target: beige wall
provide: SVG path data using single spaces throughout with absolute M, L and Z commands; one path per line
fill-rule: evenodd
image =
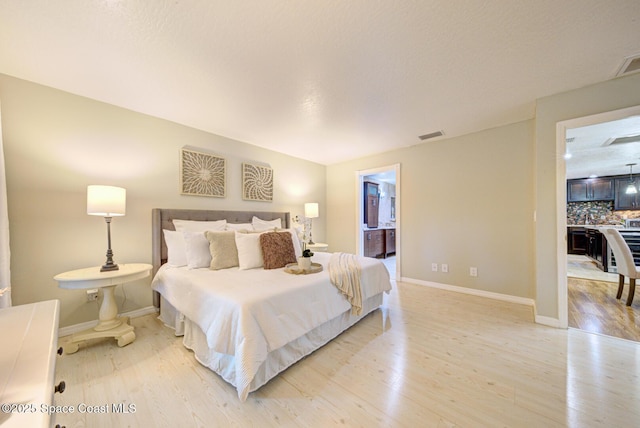
M 10 227 L 13 300 L 15 305 L 50 299 L 61 299 L 61 327 L 97 319 L 97 303 L 87 303 L 84 292 L 59 289 L 52 276 L 63 271 L 102 264 L 105 260 L 106 242 L 106 226 L 103 218 L 86 215 L 86 186 L 90 184 L 118 185 L 127 188 L 127 215 L 113 219 L 112 227 L 113 248 L 116 263 L 151 262 L 151 208 L 175 208 L 289 211 L 293 216 L 302 215 L 304 202 L 320 202 L 320 218 L 313 220 L 314 239 L 325 242 L 326 196 L 326 170 L 324 166 L 88 99 L 0 74 L 0 93 L 4 147 L 6 162 Z M 206 149 L 227 159 L 227 198 L 213 198 L 179 195 L 179 149 L 184 146 Z M 241 163 L 245 161 L 265 163 L 274 169 L 274 202 L 268 203 L 242 201 L 241 195 Z M 152 305 L 149 279 L 119 287 L 117 296 L 121 311 L 127 312 Z
M 464 287 L 527 298 L 534 298 L 533 223 L 533 163 L 534 121 L 525 121 L 460 137 L 425 143 L 408 148 L 327 167 L 327 211 L 341 215 L 330 215 L 327 224 L 328 242 L 333 250 L 354 252 L 356 248 L 356 171 L 401 164 L 401 268 L 403 277 Z M 449 273 L 431 272 L 431 263 L 448 263 Z M 469 277 L 470 266 L 478 267 L 478 278 Z
M 535 119 L 455 138 L 432 142 L 326 167 L 260 148 L 6 76 L 0 75 L 0 94 L 7 174 L 12 257 L 13 304 L 56 298 L 62 300 L 61 326 L 96 319 L 97 305 L 85 302 L 85 293 L 58 289 L 52 278 L 58 272 L 103 263 L 106 243 L 104 220 L 85 215 L 85 193 L 87 184 L 107 184 L 123 186 L 128 190 L 127 216 L 114 219 L 113 237 L 116 262 L 150 262 L 150 209 L 156 207 L 256 210 L 282 210 L 301 215 L 303 202 L 320 202 L 320 217 L 313 222 L 315 241 L 329 243 L 332 250 L 356 252 L 356 171 L 401 164 L 401 217 L 402 273 L 404 277 L 535 299 L 539 316 L 558 318 L 557 282 L 557 238 L 559 234 L 556 197 L 556 122 L 640 104 L 640 73 L 538 100 Z M 201 147 L 228 158 L 228 197 L 223 199 L 179 195 L 179 149 L 184 146 Z M 275 170 L 275 201 L 269 204 L 243 201 L 240 196 L 240 165 L 244 160 L 268 163 Z M 123 312 L 151 305 L 148 281 L 126 285 L 126 301 L 121 289 L 118 296 Z M 430 263 L 449 263 L 449 274 L 430 272 Z M 468 266 L 477 266 L 479 277 L 468 277 Z M 537 223 L 533 222 L 533 211 L 537 211 Z
M 557 236 L 566 234 L 566 229 L 558 230 L 558 210 L 556 196 L 557 166 L 563 159 L 556 154 L 556 124 L 562 121 L 640 105 L 640 74 L 635 74 L 624 78 L 620 78 L 568 92 L 547 97 L 538 100 L 536 110 L 536 151 L 535 155 L 536 165 L 536 201 L 537 219 L 535 236 L 536 242 L 536 293 L 537 311 L 539 315 L 554 319 L 558 319 L 558 282 L 557 277 L 558 265 Z
M 355 172 L 401 163 L 401 228 L 402 273 L 404 277 L 535 299 L 537 315 L 553 321 L 559 319 L 558 296 L 558 237 L 564 236 L 565 230 L 558 230 L 557 179 L 564 185 L 556 170 L 561 159 L 556 153 L 556 124 L 561 121 L 640 105 L 640 73 L 536 100 L 536 119 L 484 131 L 462 137 L 428 143 L 327 167 L 327 203 L 330 211 L 342 214 L 328 218 L 328 241 L 334 250 L 356 251 Z M 449 263 L 450 274 L 430 272 L 431 263 Z M 468 266 L 477 266 L 479 275 L 476 279 L 468 276 Z

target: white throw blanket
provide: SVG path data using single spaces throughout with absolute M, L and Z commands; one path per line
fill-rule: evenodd
M 357 316 L 361 315 L 362 311 L 361 271 L 361 267 L 356 255 L 352 254 L 338 252 L 332 254 L 329 264 L 329 271 L 331 283 L 339 289 L 346 297 L 352 308 L 351 313 Z

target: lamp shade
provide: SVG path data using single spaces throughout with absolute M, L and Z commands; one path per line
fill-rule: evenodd
M 126 189 L 112 186 L 94 185 L 87 186 L 87 214 L 105 217 L 124 216 L 126 207 Z
M 304 207 L 305 211 L 305 217 L 310 218 L 315 218 L 319 217 L 319 212 L 318 203 L 305 203 Z

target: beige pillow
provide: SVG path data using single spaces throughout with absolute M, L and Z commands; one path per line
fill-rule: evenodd
M 260 234 L 260 242 L 264 263 L 264 269 L 274 269 L 281 268 L 290 263 L 296 263 L 296 257 L 291 233 L 287 231 L 283 232 L 271 232 Z
M 206 231 L 205 235 L 209 243 L 209 248 L 211 255 L 210 269 L 216 270 L 239 266 L 238 252 L 235 240 L 235 231 Z

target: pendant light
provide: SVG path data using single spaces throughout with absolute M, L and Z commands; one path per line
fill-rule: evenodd
M 631 163 L 626 165 L 630 167 L 630 174 L 629 183 L 625 191 L 626 194 L 635 194 L 638 192 L 636 187 L 635 185 L 635 181 L 633 178 L 632 169 L 635 164 L 636 166 L 636 163 Z

